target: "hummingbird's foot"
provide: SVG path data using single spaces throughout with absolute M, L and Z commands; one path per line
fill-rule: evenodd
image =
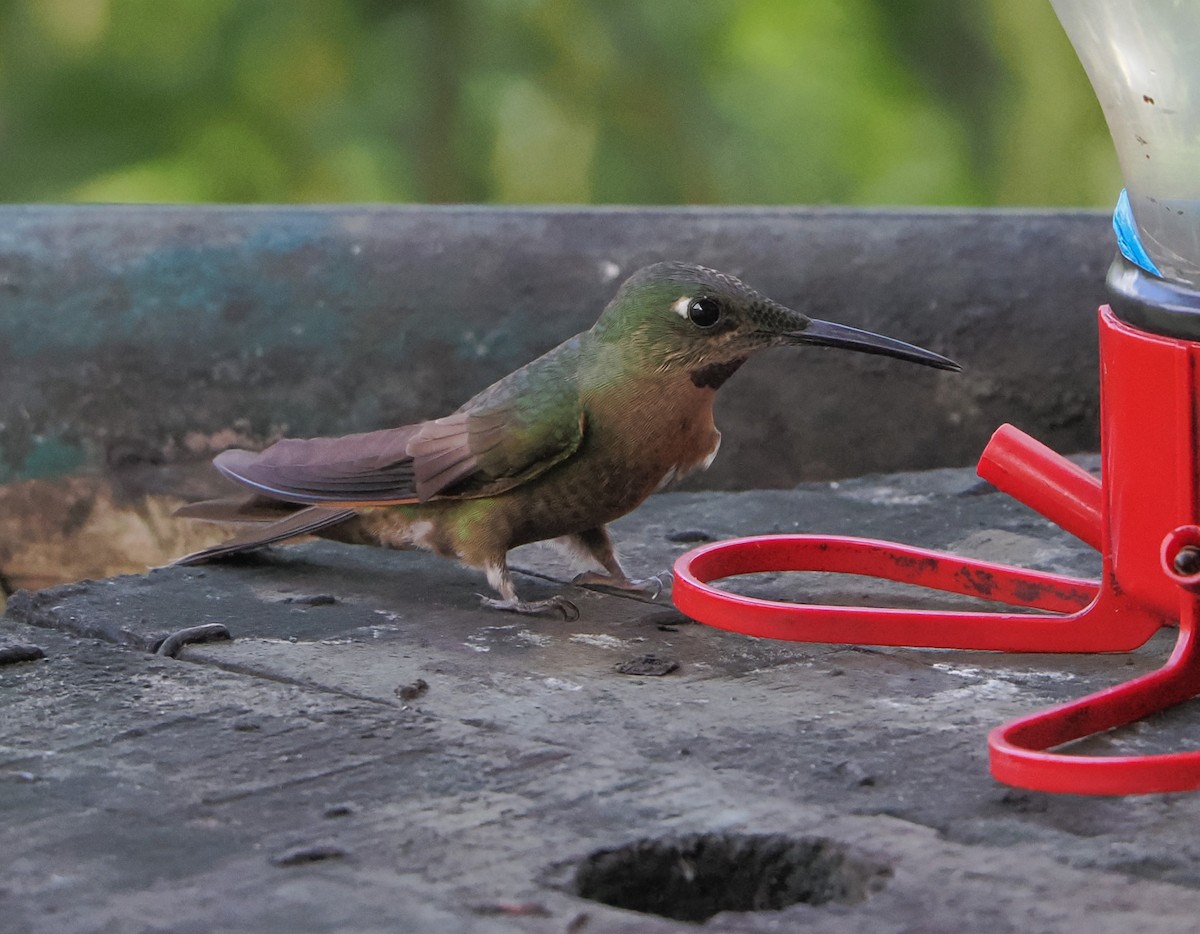
M 577 586 L 592 587 L 637 593 L 646 596 L 651 600 L 655 600 L 662 594 L 664 587 L 660 574 L 643 579 L 631 579 L 623 575 L 615 575 L 586 570 L 573 579 L 572 583 Z
M 644 579 L 630 579 L 624 572 L 616 556 L 611 537 L 606 527 L 598 526 L 555 541 L 577 558 L 599 565 L 604 571 L 588 570 L 578 575 L 571 582 L 575 585 L 635 593 L 656 600 L 664 591 L 663 576 L 670 576 L 670 571 Z
M 579 619 L 580 615 L 578 608 L 570 601 L 561 595 L 538 601 L 523 601 L 517 596 L 510 572 L 505 562 L 501 560 L 483 566 L 490 583 L 496 590 L 500 597 L 494 598 L 478 594 L 483 605 L 491 608 L 524 614 L 538 614 L 548 610 L 554 610 L 562 613 L 564 619 L 569 622 Z
M 565 621 L 571 622 L 579 619 L 580 615 L 578 608 L 568 599 L 560 595 L 543 600 L 535 601 L 523 601 L 514 596 L 506 599 L 493 598 L 478 594 L 483 605 L 495 609 L 525 614 L 539 614 L 549 610 L 561 612 Z

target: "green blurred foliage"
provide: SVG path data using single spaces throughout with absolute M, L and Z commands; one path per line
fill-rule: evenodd
M 774 203 L 1109 206 L 1121 185 L 1111 143 L 1090 87 L 1046 0 L 285 0 L 0 0 L 0 201 L 658 203 Z

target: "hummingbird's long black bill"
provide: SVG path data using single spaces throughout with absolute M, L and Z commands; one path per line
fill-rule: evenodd
M 955 371 L 961 370 L 961 366 L 948 358 L 914 345 L 867 331 L 819 319 L 809 319 L 810 323 L 804 330 L 789 332 L 788 337 L 792 342 L 839 348 L 892 357 L 940 369 Z

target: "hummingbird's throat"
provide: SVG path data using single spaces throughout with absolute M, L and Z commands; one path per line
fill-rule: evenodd
M 718 389 L 738 370 L 745 361 L 745 357 L 705 365 L 691 372 L 690 377 L 693 384 L 699 388 L 705 388 Z

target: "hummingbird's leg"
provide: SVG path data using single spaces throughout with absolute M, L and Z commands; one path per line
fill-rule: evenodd
M 488 581 L 499 594 L 499 599 L 479 595 L 483 605 L 493 608 L 525 614 L 536 614 L 552 608 L 561 613 L 566 621 L 573 621 L 579 618 L 579 611 L 573 603 L 561 595 L 538 601 L 524 601 L 518 598 L 505 557 L 502 556 L 498 562 L 489 562 L 483 565 Z
M 595 586 L 636 592 L 649 595 L 653 601 L 662 593 L 663 583 L 657 576 L 644 579 L 629 579 L 622 569 L 616 555 L 611 536 L 605 526 L 598 526 L 565 538 L 565 543 L 571 550 L 600 564 L 607 573 L 585 571 L 573 579 L 572 583 L 579 586 Z

